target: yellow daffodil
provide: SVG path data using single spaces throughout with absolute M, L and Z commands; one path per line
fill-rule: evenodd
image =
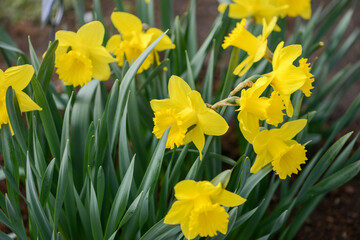
M 284 105 L 281 98 L 277 92 L 273 91 L 270 98 L 264 97 L 260 97 L 261 95 L 271 82 L 271 78 L 263 77 L 258 79 L 254 85 L 247 90 L 243 89 L 241 93 L 241 98 L 236 101 L 240 106 L 240 111 L 238 115 L 239 125 L 242 132 L 245 138 L 251 143 L 253 142 L 253 137 L 255 133 L 259 132 L 259 120 L 264 120 L 268 123 L 276 126 L 283 121 L 283 114 Z
M 262 35 L 256 37 L 245 28 L 246 21 L 245 17 L 241 22 L 237 23 L 236 28 L 224 39 L 224 43 L 221 45 L 224 49 L 230 46 L 234 46 L 239 48 L 247 52 L 249 56 L 238 65 L 234 70 L 234 74 L 241 76 L 245 74 L 250 68 L 254 63 L 262 59 L 265 55 L 268 50 L 267 45 L 267 38 L 273 30 L 276 24 L 277 18 L 273 17 L 268 25 L 263 18 L 263 28 Z
M 229 12 L 228 17 L 236 19 L 240 19 L 249 17 L 253 17 L 257 23 L 262 24 L 264 18 L 269 23 L 274 16 L 279 16 L 284 8 L 283 6 L 279 7 L 274 4 L 271 0 L 233 0 L 234 3 L 228 4 L 219 4 L 218 11 L 222 13 L 224 12 L 227 6 L 229 6 Z
M 271 84 L 275 90 L 279 93 L 283 100 L 286 108 L 287 115 L 291 117 L 293 113 L 293 107 L 291 103 L 290 96 L 291 94 L 300 89 L 307 94 L 307 96 L 311 94 L 309 89 L 313 88 L 311 85 L 313 76 L 309 72 L 309 64 L 306 63 L 307 60 L 301 60 L 299 67 L 294 66 L 293 63 L 302 53 L 302 49 L 301 45 L 291 45 L 283 48 L 284 42 L 278 43 L 278 45 L 274 53 L 272 63 L 273 71 L 267 75 L 272 79 Z
M 300 165 L 305 163 L 307 159 L 305 147 L 294 140 L 290 140 L 294 137 L 305 127 L 307 120 L 303 119 L 287 122 L 278 129 L 264 130 L 253 136 L 253 146 L 257 156 L 255 162 L 250 170 L 253 173 L 258 172 L 261 168 L 270 163 L 271 163 L 274 171 L 278 174 L 281 179 L 284 179 L 292 174 L 297 174 L 301 169 Z
M 311 0 L 274 0 L 277 7 L 284 7 L 286 8 L 282 8 L 282 14 L 285 15 L 292 17 L 300 16 L 305 19 L 310 19 L 311 17 Z
M 150 103 L 155 115 L 154 120 L 154 127 L 153 132 L 157 138 L 161 138 L 166 129 L 171 126 L 166 145 L 167 148 L 173 149 L 175 145 L 178 146 L 193 142 L 200 153 L 200 160 L 202 157 L 202 152 L 205 142 L 205 138 L 204 134 L 219 136 L 225 134 L 228 129 L 228 125 L 224 119 L 216 112 L 206 106 L 199 92 L 192 90 L 184 80 L 177 76 L 172 76 L 169 81 L 168 89 L 170 98 L 159 100 L 152 100 Z
M 105 30 L 101 22 L 97 21 L 93 21 L 82 26 L 76 33 L 62 30 L 57 32 L 55 35 L 55 39 L 59 40 L 59 44 L 55 54 L 55 67 L 57 68 L 56 72 L 65 85 L 82 86 L 88 83 L 93 78 L 100 80 L 108 80 L 110 76 L 110 68 L 108 63 L 116 61 L 102 45 Z
M 113 12 L 111 16 L 112 22 L 121 35 L 114 35 L 109 40 L 106 47 L 109 51 L 115 55 L 119 66 L 122 66 L 125 58 L 129 64 L 135 61 L 146 48 L 154 41 L 164 33 L 156 28 L 150 28 L 143 32 L 143 25 L 140 19 L 134 15 L 124 12 Z M 159 57 L 158 52 L 168 49 L 174 49 L 175 45 L 171 41 L 171 40 L 166 34 L 157 45 L 154 50 L 153 53 L 149 54 L 139 69 L 137 73 L 140 73 L 147 69 L 155 62 L 159 62 Z
M 4 73 L 0 68 L 0 129 L 1 125 L 10 123 L 9 118 L 6 106 L 6 94 L 7 88 L 11 86 L 15 93 L 21 112 L 25 112 L 37 110 L 42 110 L 42 108 L 37 105 L 27 94 L 22 91 L 29 83 L 34 73 L 34 68 L 30 65 L 26 64 L 26 65 L 17 66 L 8 68 Z M 10 124 L 10 128 L 13 135 L 13 131 Z
M 192 180 L 185 180 L 176 184 L 175 188 L 175 196 L 177 200 L 174 203 L 166 216 L 165 215 L 164 223 L 169 224 L 180 224 L 183 233 L 186 239 L 192 239 L 199 235 L 202 237 L 210 236 L 211 237 L 217 235 L 217 231 L 226 234 L 228 226 L 228 219 L 229 215 L 223 206 L 230 207 L 234 207 L 243 204 L 246 200 L 238 195 L 223 189 L 220 182 L 216 187 L 211 182 L 205 181 L 196 182 Z

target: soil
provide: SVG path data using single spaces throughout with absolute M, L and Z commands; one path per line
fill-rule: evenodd
M 326 196 L 306 221 L 295 238 L 296 240 L 319 239 L 328 239 L 332 240 L 341 239 L 349 239 L 353 240 L 360 239 L 360 176 L 358 176 L 343 186 L 330 192 Z M 27 36 L 30 36 L 33 46 L 40 58 L 46 49 L 49 41 L 52 35 L 52 29 L 47 26 L 41 28 L 40 24 L 23 20 L 15 24 L 10 24 L 10 21 L 6 19 L 1 19 L 1 24 L 6 30 L 18 45 L 20 49 L 28 55 L 28 43 Z M 197 7 L 197 18 L 198 40 L 200 44 L 203 41 L 208 33 L 217 14 L 218 0 L 198 0 Z M 332 121 L 342 116 L 353 100 L 360 93 L 360 81 L 356 81 L 358 82 L 350 89 L 349 93 L 341 102 L 336 112 L 332 117 Z M 360 59 L 360 38 L 354 46 L 353 51 L 346 55 L 342 61 L 333 71 L 335 72 L 350 62 L 354 63 Z M 75 30 L 76 28 L 74 11 L 68 10 L 65 14 L 61 25 L 54 30 L 64 29 Z M 110 15 L 114 8 L 113 0 L 102 0 L 102 5 L 107 25 L 110 25 Z M 236 158 L 238 153 L 231 150 L 237 140 L 233 136 L 223 138 L 226 142 L 224 151 L 228 152 L 230 157 Z M 174 1 L 174 8 L 177 15 L 182 15 L 188 7 L 188 0 L 184 1 Z M 360 16 L 355 14 L 348 32 L 352 31 L 360 26 Z M 358 132 L 360 128 L 360 119 L 358 118 L 347 129 L 344 133 L 354 130 Z M 316 9 L 321 3 L 326 4 L 326 0 L 313 1 L 313 9 Z M 124 1 L 129 10 L 133 10 L 133 5 L 134 1 Z M 2 180 L 0 183 L 0 189 L 4 194 L 6 191 L 6 184 Z M 1 56 L 0 59 L 0 69 L 6 69 L 7 67 Z M 8 233 L 9 229 L 0 224 L 0 230 Z M 359 4 L 354 13 L 360 13 L 360 7 Z M 88 10 L 91 6 L 90 1 L 86 0 Z M 237 127 L 235 123 L 229 127 Z M 26 213 L 25 207 L 21 212 Z M 158 0 L 154 1 L 158 6 Z

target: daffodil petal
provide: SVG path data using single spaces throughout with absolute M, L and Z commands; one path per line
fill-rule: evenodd
M 37 110 L 42 110 L 42 108 L 35 103 L 27 94 L 21 91 L 15 91 L 17 99 L 19 104 L 20 110 L 21 112 L 25 112 Z
M 213 110 L 211 109 L 207 109 L 206 111 L 200 114 L 198 114 L 199 124 L 205 134 L 210 135 L 218 136 L 222 135 L 226 133 L 229 127 L 227 123 L 223 117 Z
M 118 34 L 114 35 L 113 35 L 108 41 L 106 45 L 106 49 L 110 52 L 114 53 L 116 50 L 116 49 L 120 47 L 121 40 L 121 36 Z
M 7 69 L 4 73 L 4 79 L 2 83 L 0 84 L 6 87 L 11 86 L 15 90 L 23 90 L 29 83 L 34 73 L 34 69 L 31 65 L 27 64 L 23 65 L 11 67 Z
M 94 21 L 84 25 L 78 30 L 77 34 L 80 39 L 89 46 L 97 46 L 102 45 L 105 31 L 103 24 L 99 21 Z
M 255 138 L 260 131 L 259 128 L 259 119 L 254 115 L 245 111 L 240 111 L 238 115 L 239 126 L 242 133 L 244 137 L 249 143 L 253 143 Z
M 257 155 L 256 159 L 250 170 L 251 173 L 256 173 L 265 166 L 273 161 L 273 159 L 269 152 L 265 151 L 262 153 Z
M 117 29 L 121 34 L 127 34 L 133 31 L 137 32 L 141 32 L 142 30 L 142 23 L 140 19 L 136 16 L 132 14 L 125 12 L 114 12 L 111 14 L 111 18 L 112 22 Z
M 77 34 L 73 32 L 69 31 L 61 30 L 55 33 L 55 40 L 58 40 L 59 42 L 59 46 L 68 46 L 75 45 L 77 40 Z
M 185 144 L 191 141 L 192 141 L 198 150 L 200 155 L 200 161 L 202 158 L 202 151 L 204 147 L 205 141 L 205 137 L 200 127 L 196 126 L 185 135 L 185 139 L 184 140 Z
M 216 203 L 218 203 L 223 206 L 230 207 L 234 207 L 242 204 L 247 200 L 234 193 L 226 190 L 227 189 L 222 189 L 219 194 L 213 195 L 211 197 L 212 201 Z
M 176 199 L 181 200 L 186 200 L 193 199 L 198 194 L 197 189 L 198 183 L 193 180 L 184 180 L 176 184 L 174 188 L 175 194 Z
M 187 221 L 190 215 L 192 208 L 193 208 L 192 201 L 188 201 L 184 200 L 186 201 L 175 201 L 174 203 L 165 217 L 164 222 L 166 224 L 180 224 Z
M 169 49 L 174 49 L 175 47 L 175 46 L 172 42 L 169 36 L 168 35 L 164 35 L 164 36 L 160 41 L 155 47 L 155 50 L 158 51 L 163 51 Z M 160 37 L 163 33 L 160 29 L 154 28 L 149 28 L 146 33 L 151 33 L 152 35 L 152 37 L 151 42 L 155 41 L 158 37 Z
M 190 87 L 184 80 L 177 76 L 174 75 L 169 79 L 168 90 L 170 98 L 171 99 L 173 99 L 183 101 L 184 106 L 189 106 L 189 103 L 187 99 L 188 94 L 191 92 L 191 88 Z
M 307 120 L 305 119 L 298 119 L 298 120 L 287 122 L 281 126 L 281 128 L 276 132 L 276 136 L 284 140 L 289 140 L 293 138 L 306 126 L 307 122 Z
M 178 106 L 177 102 L 171 99 L 163 99 L 159 100 L 157 99 L 153 99 L 155 100 L 151 100 L 150 103 L 151 107 L 154 112 L 160 111 L 162 109 L 178 109 L 182 107 L 180 106 Z

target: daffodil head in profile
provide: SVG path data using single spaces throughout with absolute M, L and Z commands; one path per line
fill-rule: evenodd
M 205 181 L 196 182 L 192 180 L 184 180 L 176 184 L 175 188 L 175 196 L 177 200 L 174 203 L 166 216 L 165 215 L 164 223 L 169 224 L 180 224 L 183 233 L 186 239 L 192 239 L 199 235 L 202 237 L 210 236 L 211 237 L 215 236 L 219 232 L 226 234 L 228 226 L 228 219 L 229 215 L 223 206 L 230 207 L 234 207 L 243 204 L 246 200 L 238 195 L 224 189 L 220 183 L 215 187 L 211 182 Z
M 300 120 L 291 121 L 284 124 L 278 129 L 264 130 L 260 132 L 254 137 L 253 146 L 257 156 L 256 160 L 250 170 L 253 173 L 255 173 L 268 164 L 271 163 L 274 171 L 278 174 L 280 179 L 285 179 L 288 175 L 290 178 L 292 174 L 297 174 L 301 169 L 300 165 L 305 163 L 307 159 L 305 147 L 292 139 L 306 126 L 307 120 L 303 119 L 298 119 Z
M 159 37 L 164 33 L 161 30 L 156 28 L 148 28 L 147 30 L 143 30 L 144 25 L 138 17 L 129 13 L 123 12 L 112 12 L 111 19 L 113 24 L 120 34 L 113 35 L 108 41 L 106 46 L 107 50 L 115 55 L 119 66 L 123 66 L 124 60 L 125 60 L 130 64 L 135 61 L 146 48 Z M 166 34 L 155 47 L 152 53 L 149 54 L 139 69 L 137 73 L 140 73 L 149 68 L 154 62 L 159 63 L 159 53 L 157 52 L 175 48 L 175 46 Z
M 291 94 L 298 90 L 302 90 L 306 96 L 310 96 L 311 94 L 310 90 L 312 89 L 313 75 L 309 72 L 310 70 L 309 64 L 307 63 L 307 59 L 301 59 L 298 67 L 293 64 L 296 59 L 302 54 L 302 49 L 301 45 L 291 45 L 284 47 L 284 42 L 280 42 L 276 48 L 274 52 L 272 63 L 273 71 L 266 75 L 272 79 L 271 85 L 280 95 L 285 105 L 287 114 L 290 118 L 293 114 L 293 107 L 290 98 Z
M 260 77 L 251 88 L 247 89 L 243 89 L 241 92 L 241 97 L 237 100 L 237 104 L 240 106 L 239 111 L 238 117 L 240 129 L 243 135 L 248 142 L 252 143 L 254 137 L 259 131 L 259 120 L 265 120 L 269 124 L 276 126 L 283 121 L 283 114 L 284 105 L 280 96 L 276 91 L 273 91 L 270 98 L 261 96 L 270 83 L 271 79 L 267 77 Z
M 82 86 L 88 83 L 93 78 L 104 81 L 109 79 L 110 75 L 110 70 L 109 63 L 114 62 L 115 60 L 102 44 L 105 30 L 101 22 L 97 21 L 93 21 L 82 26 L 75 34 L 75 32 L 60 30 L 55 35 L 55 39 L 59 41 L 58 47 L 55 53 L 55 67 L 57 68 L 56 72 L 65 85 Z
M 235 68 L 234 73 L 236 75 L 243 76 L 251 67 L 255 63 L 262 59 L 265 55 L 268 50 L 267 45 L 267 38 L 273 30 L 276 24 L 277 18 L 273 17 L 269 23 L 266 23 L 265 19 L 263 19 L 263 27 L 262 34 L 256 37 L 245 28 L 246 22 L 245 18 L 238 22 L 236 26 L 230 34 L 226 36 L 222 45 L 224 49 L 230 46 L 236 47 L 246 51 L 249 56 L 246 58 Z
M 17 66 L 8 68 L 4 73 L 0 68 L 0 127 L 5 124 L 10 124 L 10 128 L 13 135 L 13 131 L 10 123 L 7 109 L 6 104 L 6 94 L 8 87 L 12 87 L 16 96 L 21 112 L 25 112 L 37 110 L 42 110 L 42 108 L 35 103 L 27 94 L 22 91 L 29 83 L 34 73 L 34 68 L 30 65 L 26 64 L 26 65 Z
M 184 80 L 177 76 L 172 76 L 169 81 L 168 87 L 169 93 L 169 98 L 160 100 L 152 100 L 150 103 L 155 116 L 154 119 L 154 127 L 153 132 L 157 138 L 161 138 L 166 129 L 171 126 L 166 145 L 166 147 L 171 149 L 188 143 L 193 142 L 200 153 L 200 160 L 202 157 L 202 152 L 205 142 L 205 138 L 204 134 L 219 136 L 225 134 L 228 129 L 228 125 L 223 117 L 213 110 L 207 107 L 198 91 L 192 90 Z

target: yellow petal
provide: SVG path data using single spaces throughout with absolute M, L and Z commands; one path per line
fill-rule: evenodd
M 248 16 L 248 13 L 244 7 L 236 4 L 220 4 L 218 8 L 218 11 L 222 13 L 225 12 L 226 7 L 229 5 L 229 11 L 228 15 L 231 19 L 232 18 L 238 19 L 245 18 Z
M 184 80 L 177 76 L 174 75 L 173 74 L 169 80 L 168 89 L 170 98 L 178 101 L 183 102 L 184 106 L 189 106 L 188 95 L 191 91 L 191 89 L 190 87 Z
M 269 152 L 265 151 L 263 152 L 258 154 L 254 163 L 250 170 L 251 173 L 256 173 L 261 169 L 271 162 L 273 161 L 273 159 Z
M 42 108 L 35 103 L 27 94 L 21 91 L 16 91 L 16 96 L 19 103 L 20 110 L 21 112 L 25 112 L 37 110 L 42 110 Z
M 98 46 L 102 45 L 105 31 L 104 27 L 102 23 L 98 21 L 94 21 L 84 25 L 78 30 L 77 34 L 82 41 L 82 42 L 88 46 Z
M 211 109 L 207 109 L 206 111 L 200 114 L 198 114 L 199 124 L 205 134 L 209 135 L 220 136 L 226 133 L 229 127 L 227 123 L 223 117 L 213 110 Z
M 133 31 L 137 32 L 141 32 L 142 30 L 142 23 L 140 19 L 136 16 L 132 14 L 125 12 L 114 12 L 111 14 L 111 18 L 112 22 L 119 32 L 124 35 L 128 34 Z
M 165 217 L 164 222 L 166 224 L 180 224 L 184 222 L 184 221 L 188 221 L 188 219 L 190 216 L 191 211 L 193 207 L 193 205 L 192 200 L 185 200 L 181 201 L 175 201 L 174 203 Z
M 115 53 L 116 49 L 120 47 L 121 39 L 120 35 L 118 34 L 114 35 L 113 35 L 108 41 L 106 45 L 106 49 L 110 52 Z
M 299 119 L 297 120 L 288 122 L 282 125 L 280 129 L 276 132 L 276 136 L 284 140 L 289 140 L 293 138 L 306 126 L 307 122 L 307 120 L 305 119 Z
M 238 115 L 239 126 L 242 133 L 244 137 L 249 143 L 253 143 L 254 140 L 260 131 L 259 126 L 259 119 L 254 115 L 245 111 L 240 111 Z
M 152 100 L 151 99 L 150 103 L 152 110 L 155 112 L 159 111 L 163 109 L 168 109 L 177 108 L 177 106 L 175 102 L 171 99 L 163 99 L 159 100 L 156 99 Z
M 175 46 L 172 42 L 168 35 L 165 35 L 155 47 L 155 50 L 158 51 L 163 51 L 169 49 L 174 49 L 175 47 Z M 146 33 L 148 33 L 152 34 L 152 37 L 151 42 L 155 41 L 158 37 L 160 37 L 163 33 L 160 29 L 154 28 L 149 28 Z
M 90 50 L 90 58 L 92 62 L 93 68 L 93 78 L 100 80 L 108 80 L 110 76 L 111 73 L 109 65 L 110 62 L 114 62 L 116 61 L 104 47 L 100 46 L 98 47 L 94 47 L 94 48 Z
M 192 141 L 198 150 L 200 155 L 200 161 L 202 158 L 202 151 L 204 147 L 205 141 L 205 137 L 203 132 L 200 127 L 196 126 L 186 134 L 184 141 L 185 144 Z
M 227 189 L 222 189 L 218 194 L 209 196 L 211 197 L 212 202 L 217 203 L 218 203 L 223 206 L 229 207 L 233 207 L 238 206 L 242 204 L 247 200 L 234 193 L 226 190 Z
M 4 73 L 4 78 L 0 85 L 2 85 L 7 88 L 7 87 L 11 86 L 15 90 L 23 90 L 29 83 L 34 73 L 34 69 L 31 65 L 27 64 L 23 65 L 11 67 L 7 69 Z
M 59 46 L 69 46 L 76 45 L 77 41 L 77 37 L 76 33 L 70 31 L 60 30 L 55 33 L 55 40 L 59 40 Z
M 183 180 L 176 184 L 174 188 L 175 193 L 175 197 L 179 200 L 187 200 L 192 199 L 196 197 L 198 193 L 198 183 L 193 180 Z

